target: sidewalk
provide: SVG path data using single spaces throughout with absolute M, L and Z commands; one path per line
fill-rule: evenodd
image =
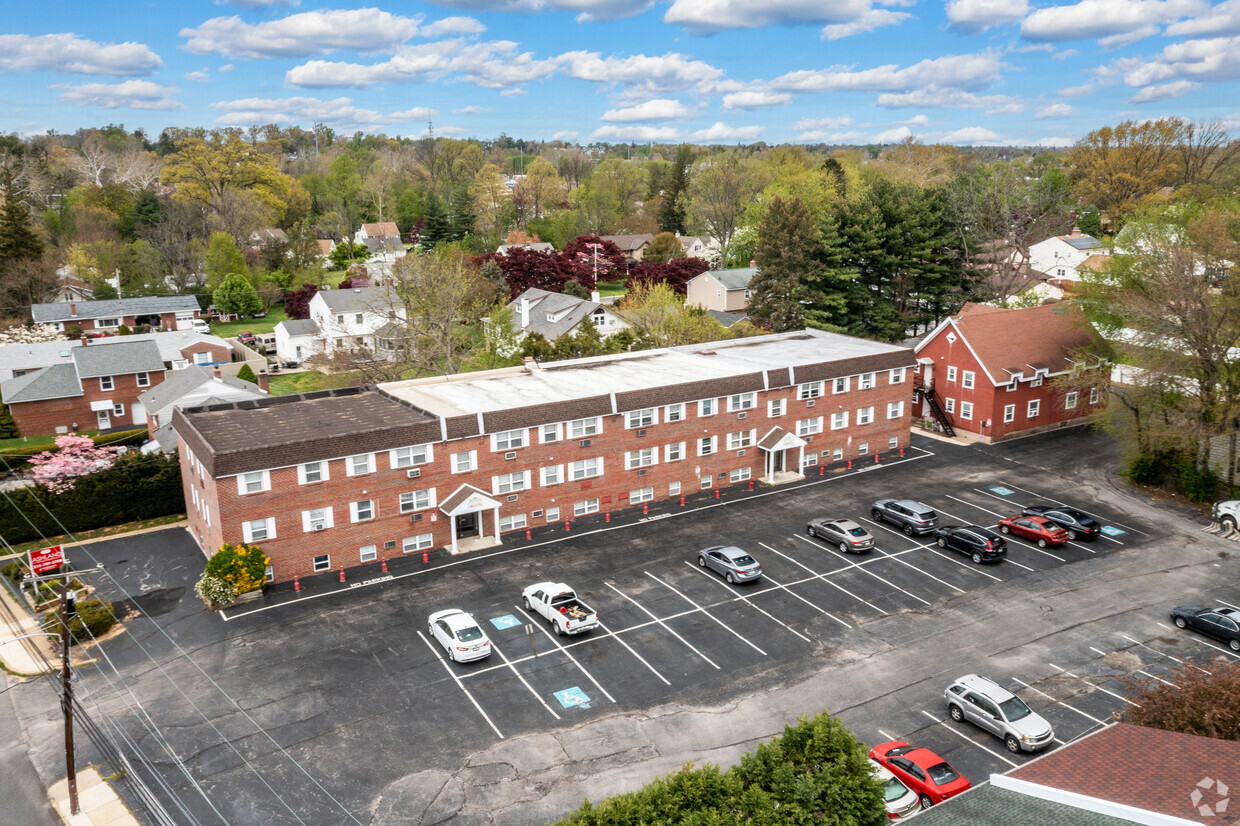
M 67 780 L 63 779 L 54 783 L 48 791 L 48 795 L 63 822 L 69 826 L 141 826 L 138 821 L 94 767 L 89 767 L 77 773 L 77 785 L 79 804 L 79 815 L 70 814 Z

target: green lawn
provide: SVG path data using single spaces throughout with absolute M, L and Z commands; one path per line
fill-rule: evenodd
M 276 305 L 268 313 L 266 317 L 255 319 L 245 319 L 233 322 L 210 322 L 211 334 L 223 338 L 233 337 L 242 332 L 251 332 L 257 334 L 271 333 L 277 323 L 288 320 L 282 305 Z
M 53 446 L 57 434 L 46 434 L 26 437 L 17 437 L 9 439 L 0 440 L 0 450 L 16 448 L 39 446 L 45 445 L 49 447 Z M 76 435 L 80 435 L 92 437 L 98 435 L 98 431 L 82 431 Z
M 316 371 L 306 371 L 298 373 L 278 373 L 270 376 L 270 394 L 274 396 L 299 394 L 350 386 L 356 380 L 352 373 L 326 374 Z
M 608 296 L 621 295 L 625 294 L 624 279 L 617 281 L 602 281 L 598 282 L 598 290 L 601 296 Z

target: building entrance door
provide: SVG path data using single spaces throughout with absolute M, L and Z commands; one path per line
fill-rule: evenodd
M 111 427 L 110 412 L 106 410 L 97 411 L 97 421 L 99 430 L 105 430 Z
M 464 538 L 475 537 L 479 535 L 479 525 L 478 512 L 469 512 L 455 517 L 456 521 L 456 533 L 458 538 Z

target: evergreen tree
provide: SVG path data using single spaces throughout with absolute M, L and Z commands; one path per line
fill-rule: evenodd
M 428 251 L 433 249 L 438 242 L 451 240 L 451 228 L 448 214 L 441 199 L 437 196 L 432 195 L 429 199 L 424 217 L 425 221 L 422 228 L 420 243 L 423 249 Z
M 473 233 L 476 222 L 476 215 L 472 199 L 467 188 L 461 186 L 453 195 L 451 205 L 450 230 L 450 240 L 457 241 L 462 240 Z
M 9 410 L 8 406 L 0 402 L 0 439 L 10 439 L 18 436 L 18 432 L 14 421 Z
M 664 192 L 657 219 L 660 232 L 669 232 L 683 235 L 686 231 L 686 202 L 688 197 L 689 167 L 692 161 L 692 150 L 687 146 L 683 145 L 678 148 L 672 164 L 671 175 Z
M 256 383 L 256 376 L 249 364 L 245 363 L 238 371 L 237 378 L 241 380 Z
M 751 297 L 747 309 L 750 319 L 756 324 L 776 332 L 802 329 L 805 325 L 805 304 L 811 299 L 807 284 L 822 272 L 822 250 L 818 232 L 808 211 L 800 199 L 785 201 L 777 195 L 772 201 L 759 230 L 755 258 L 758 270 L 750 283 Z
M 133 232 L 139 235 L 157 225 L 163 220 L 165 210 L 163 204 L 153 190 L 146 189 L 139 192 L 134 199 L 129 219 Z
M 0 166 L 0 197 L 4 198 L 0 209 L 0 276 L 6 275 L 19 262 L 36 260 L 42 257 L 44 250 L 44 243 L 35 229 L 29 208 L 25 201 L 26 183 L 21 171 L 11 162 Z
M 262 304 L 253 285 L 247 277 L 239 273 L 232 273 L 225 276 L 218 287 L 213 291 L 212 298 L 213 304 L 220 313 L 230 314 L 251 315 L 262 311 Z

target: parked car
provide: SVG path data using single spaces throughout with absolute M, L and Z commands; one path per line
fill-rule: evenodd
M 1195 605 L 1186 605 L 1175 608 L 1171 613 L 1171 618 L 1178 628 L 1190 628 L 1225 642 L 1234 651 L 1240 652 L 1240 611 L 1227 607 L 1212 609 Z
M 256 340 L 256 337 L 254 333 L 246 331 L 247 332 L 242 332 L 237 335 L 237 339 L 243 344 L 249 346 L 254 344 Z
M 198 319 L 193 319 L 190 330 L 197 333 L 208 334 L 210 333 L 210 327 L 207 321 L 200 318 Z
M 1000 561 L 1007 555 L 1007 542 L 1003 537 L 984 527 L 971 525 L 967 526 L 946 526 L 939 528 L 936 534 L 936 541 L 939 547 L 956 551 L 971 557 L 973 562 Z
M 713 570 L 722 575 L 729 584 L 756 580 L 761 577 L 762 571 L 760 564 L 744 550 L 733 546 L 714 546 L 700 550 L 698 556 L 698 565 Z
M 526 587 L 523 592 L 523 604 L 526 610 L 539 614 L 549 621 L 556 635 L 581 633 L 599 627 L 598 613 L 578 598 L 574 590 L 563 583 L 542 582 Z
M 869 756 L 889 771 L 919 797 L 921 807 L 925 809 L 963 792 L 970 788 L 971 783 L 939 756 L 925 748 L 917 747 L 901 741 L 892 741 L 878 745 L 869 751 Z
M 484 658 L 490 655 L 492 648 L 489 639 L 472 615 L 459 609 L 446 609 L 431 614 L 427 619 L 431 636 L 443 646 L 450 659 L 459 662 L 465 662 Z
M 999 521 L 999 531 L 1004 534 L 1013 534 L 1034 541 L 1041 548 L 1066 544 L 1069 540 L 1069 535 L 1067 531 L 1045 517 L 1033 516 L 1020 516 L 1016 517 L 1005 517 Z
M 875 537 L 857 523 L 846 519 L 839 520 L 817 519 L 808 523 L 807 532 L 810 537 L 820 538 L 829 543 L 836 544 L 841 552 L 859 552 L 868 550 L 874 547 Z
M 957 722 L 968 721 L 1004 740 L 1006 748 L 1011 752 L 1036 751 L 1047 747 L 1054 741 L 1053 727 L 1043 718 L 1034 712 L 1018 697 L 992 681 L 974 674 L 967 674 L 954 681 L 944 692 L 950 715 Z
M 1214 504 L 1212 508 L 1212 517 L 1214 521 L 1219 522 L 1225 527 L 1235 530 L 1240 526 L 1240 500 L 1226 500 Z
M 1041 516 L 1046 518 L 1068 531 L 1069 541 L 1079 538 L 1092 541 L 1101 535 L 1101 524 L 1092 517 L 1080 510 L 1071 508 L 1048 505 L 1044 506 L 1028 506 L 1023 509 L 1022 515 L 1031 516 Z
M 898 526 L 908 535 L 931 533 L 938 525 L 938 515 L 932 508 L 915 500 L 903 499 L 881 499 L 872 504 L 872 517 L 875 522 L 889 522 Z
M 884 801 L 889 819 L 898 819 L 911 816 L 920 810 L 920 801 L 918 795 L 910 789 L 891 772 L 875 760 L 870 758 L 871 771 L 874 776 L 884 787 Z

